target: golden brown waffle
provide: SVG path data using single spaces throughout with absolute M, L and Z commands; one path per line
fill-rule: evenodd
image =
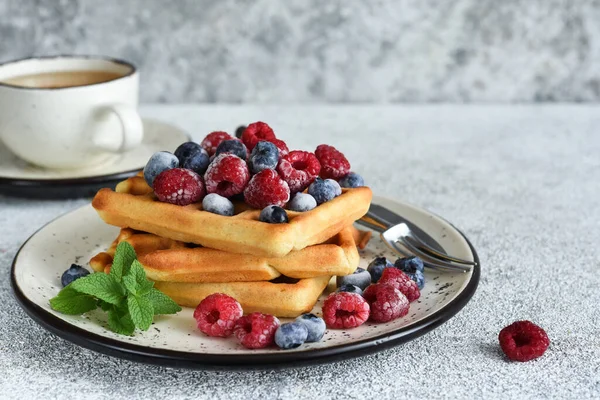
M 359 257 L 356 247 L 356 240 L 363 242 L 368 239 L 370 232 L 362 232 L 353 227 L 346 227 L 336 235 L 324 243 L 293 251 L 283 258 L 269 258 L 225 252 L 201 247 L 190 248 L 183 243 L 126 228 L 122 230 L 107 252 L 96 255 L 90 262 L 91 267 L 96 271 L 108 272 L 117 244 L 125 240 L 132 245 L 149 278 L 155 281 L 208 283 L 263 281 L 273 280 L 281 275 L 297 279 L 336 275 L 347 275 L 353 273 L 359 264 Z
M 224 216 L 202 211 L 201 202 L 187 206 L 178 206 L 158 201 L 142 177 L 136 176 L 118 184 L 115 191 L 108 189 L 101 189 L 94 198 L 92 204 L 100 216 L 106 223 L 124 228 L 131 228 L 187 243 L 193 243 L 207 247 L 232 253 L 249 254 L 262 257 L 282 257 L 293 251 L 324 242 L 335 234 L 361 217 L 367 212 L 372 196 L 371 190 L 367 187 L 344 189 L 342 195 L 311 210 L 303 213 L 288 211 L 289 224 L 269 224 L 258 221 L 260 210 L 250 209 L 243 203 L 235 204 L 235 215 L 231 217 Z
M 236 299 L 241 305 L 245 313 L 260 312 L 274 315 L 280 317 L 297 317 L 303 313 L 310 312 L 329 282 L 331 276 L 321 276 L 319 277 L 302 279 L 292 283 L 279 283 L 266 281 L 260 282 L 201 283 L 186 283 L 156 282 L 155 287 L 165 293 L 181 306 L 195 307 L 207 296 L 214 293 L 225 293 Z

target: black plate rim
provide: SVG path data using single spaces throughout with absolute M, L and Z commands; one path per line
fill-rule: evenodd
M 44 225 L 29 237 L 19 249 L 13 260 L 11 267 L 11 287 L 15 298 L 24 311 L 37 323 L 50 332 L 66 340 L 83 347 L 107 355 L 142 363 L 163 366 L 194 369 L 252 369 L 293 368 L 311 365 L 317 365 L 371 354 L 410 341 L 431 331 L 457 314 L 470 300 L 478 287 L 481 265 L 477 252 L 465 234 L 443 218 L 436 216 L 453 227 L 466 241 L 476 263 L 470 280 L 462 292 L 448 304 L 429 316 L 409 326 L 376 337 L 337 346 L 300 352 L 282 352 L 254 355 L 250 350 L 244 354 L 219 355 L 194 353 L 153 348 L 122 342 L 95 334 L 70 324 L 48 312 L 27 298 L 20 289 L 16 281 L 15 268 L 19 255 L 28 242 L 40 231 L 66 213 Z M 80 210 L 83 206 L 67 214 Z M 428 211 L 432 215 L 436 215 Z

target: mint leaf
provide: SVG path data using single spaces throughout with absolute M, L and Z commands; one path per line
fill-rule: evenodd
M 102 300 L 98 300 L 98 305 L 103 311 L 107 312 L 112 310 L 115 309 L 115 306 Z
M 132 320 L 136 327 L 144 331 L 148 330 L 153 320 L 154 310 L 151 302 L 146 298 L 133 295 L 129 295 L 127 299 L 127 303 L 129 312 Z
M 50 299 L 51 308 L 56 311 L 69 315 L 79 315 L 97 308 L 97 303 L 94 297 L 87 294 L 80 293 L 69 285 L 62 289 L 55 298 Z
M 108 324 L 110 329 L 116 333 L 131 336 L 135 330 L 135 326 L 128 312 L 123 313 L 122 311 L 116 310 L 112 310 L 108 312 Z
M 121 284 L 112 276 L 101 272 L 97 272 L 78 279 L 71 283 L 70 286 L 76 291 L 97 297 L 99 299 L 111 304 L 118 305 L 123 299 L 125 295 L 125 292 Z
M 169 297 L 160 291 L 154 288 L 152 288 L 144 297 L 149 300 L 153 307 L 154 315 L 163 314 L 175 314 L 183 309 L 174 301 Z
M 153 287 L 154 283 L 146 279 L 145 271 L 142 265 L 138 260 L 134 260 L 131 265 L 129 271 L 127 275 L 123 276 L 123 283 L 126 288 L 130 292 L 135 295 L 140 295 L 146 293 Z
M 122 276 L 127 274 L 132 263 L 136 258 L 136 254 L 134 248 L 128 242 L 124 241 L 117 245 L 111 268 L 109 274 L 115 278 L 120 283 Z

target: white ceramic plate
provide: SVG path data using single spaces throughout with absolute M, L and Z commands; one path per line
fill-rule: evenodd
M 106 329 L 106 315 L 101 312 L 93 312 L 83 316 L 68 316 L 53 311 L 47 302 L 61 290 L 60 275 L 72 263 L 86 264 L 93 255 L 105 250 L 118 234 L 118 229 L 102 222 L 90 204 L 56 219 L 39 230 L 22 247 L 15 258 L 12 269 L 12 285 L 17 298 L 28 314 L 45 328 L 66 339 L 88 348 L 111 355 L 149 363 L 196 368 L 219 365 L 236 366 L 255 366 L 284 363 L 314 363 L 355 356 L 380 350 L 406 341 L 428 332 L 455 315 L 469 301 L 478 284 L 480 267 L 476 266 L 470 273 L 442 272 L 426 269 L 426 283 L 419 300 L 413 302 L 407 317 L 386 323 L 367 323 L 355 329 L 343 330 L 328 330 L 321 342 L 305 344 L 294 350 L 283 350 L 272 348 L 251 351 L 244 348 L 232 337 L 226 339 L 206 337 L 196 329 L 191 309 L 186 308 L 177 315 L 159 317 L 147 332 L 138 332 L 132 337 L 118 335 Z M 398 201 L 375 197 L 372 202 L 387 207 L 413 222 L 430 235 L 450 254 L 479 263 L 475 250 L 461 232 L 444 220 L 422 209 Z M 374 257 L 383 255 L 393 260 L 397 258 L 375 234 L 366 249 L 361 252 L 361 267 L 365 268 Z M 313 312 L 318 314 L 327 292 L 321 297 Z
M 144 131 L 144 138 L 142 144 L 127 153 L 111 156 L 100 165 L 88 168 L 64 170 L 46 169 L 34 166 L 20 159 L 12 153 L 0 142 L 0 193 L 28 197 L 54 198 L 69 197 L 80 197 L 91 196 L 101 187 L 113 185 L 135 174 L 144 167 L 150 157 L 154 152 L 166 149 L 173 151 L 183 142 L 190 140 L 188 135 L 180 129 L 166 123 L 150 119 L 143 119 Z

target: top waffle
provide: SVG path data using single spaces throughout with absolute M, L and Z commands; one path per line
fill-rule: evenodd
M 289 224 L 269 224 L 258 221 L 260 210 L 251 209 L 244 203 L 235 203 L 235 215 L 230 217 L 203 211 L 201 203 L 180 206 L 158 201 L 150 188 L 142 177 L 136 176 L 118 184 L 115 191 L 108 189 L 101 189 L 94 198 L 92 204 L 100 216 L 106 223 L 123 228 L 129 228 L 188 243 L 192 243 L 223 251 L 269 257 L 282 257 L 293 251 L 324 242 L 361 217 L 367 212 L 373 194 L 368 187 L 344 188 L 341 195 L 309 211 L 301 212 L 288 211 Z

